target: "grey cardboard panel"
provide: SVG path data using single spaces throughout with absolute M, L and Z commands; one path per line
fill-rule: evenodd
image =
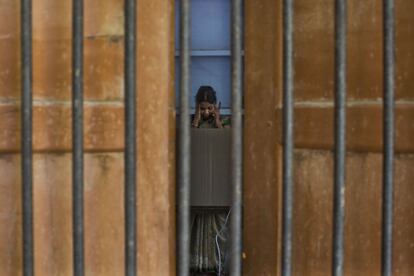
M 230 143 L 231 129 L 207 129 L 191 128 L 191 206 L 219 207 L 231 205 L 230 157 Z

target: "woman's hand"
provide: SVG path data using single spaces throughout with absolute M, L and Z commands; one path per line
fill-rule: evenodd
M 221 121 L 220 114 L 221 103 L 220 101 L 218 105 L 214 105 L 213 115 L 215 119 L 216 127 L 219 128 L 223 128 L 223 126 Z
M 199 125 L 199 124 L 201 117 L 201 113 L 199 104 L 196 105 L 196 110 L 193 122 L 192 121 L 192 126 L 194 127 L 198 127 Z

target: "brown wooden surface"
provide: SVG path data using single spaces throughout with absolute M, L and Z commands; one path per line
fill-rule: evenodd
M 332 161 L 328 158 L 330 154 L 320 155 L 305 151 L 295 154 L 295 164 L 294 207 L 293 213 L 294 219 L 293 226 L 294 230 L 293 235 L 293 275 L 330 275 L 331 267 L 331 256 L 332 252 L 331 247 L 332 211 L 332 168 Z
M 87 265 L 86 270 L 87 275 L 117 275 L 123 271 L 124 255 L 123 242 L 124 238 L 123 219 L 123 153 L 105 153 L 103 154 L 85 154 L 85 219 L 85 256 Z M 34 213 L 35 267 L 35 275 L 73 275 L 72 243 L 71 154 L 35 154 L 33 170 L 34 175 L 33 186 Z M 19 181 L 20 171 L 20 157 L 16 154 L 2 154 L 0 160 L 2 177 L 1 186 L 1 220 L 0 234 L 1 258 L 0 275 L 20 275 L 22 270 L 21 261 L 21 198 Z
M 296 0 L 295 5 L 294 34 L 295 50 L 295 94 L 297 100 L 304 101 L 310 101 L 332 99 L 334 86 L 334 43 L 333 2 L 328 0 Z M 382 37 L 382 0 L 371 0 L 363 1 L 353 0 L 348 2 L 348 47 L 347 51 L 348 99 L 377 99 L 382 97 L 382 54 L 383 48 Z M 413 27 L 414 21 L 413 11 L 414 5 L 413 1 L 395 0 L 396 22 L 396 99 L 414 99 L 413 83 L 414 67 L 414 31 Z
M 412 11 L 414 10 L 414 1 L 399 0 L 395 0 L 396 24 L 396 58 L 397 62 L 396 73 L 396 88 L 397 98 L 414 100 L 414 38 L 414 16 Z
M 22 267 L 22 237 L 21 199 L 20 170 L 20 159 L 14 155 L 0 154 L 0 174 L 1 178 L 0 185 L 0 266 L 0 275 L 21 275 Z
M 332 243 L 332 193 L 333 157 L 330 151 L 314 151 L 305 149 L 296 151 L 295 158 L 295 169 L 294 240 L 293 254 L 294 266 L 294 275 L 330 275 L 331 271 Z M 352 153 L 347 155 L 346 179 L 345 230 L 345 275 L 379 275 L 381 270 L 381 225 L 382 159 L 381 154 L 373 153 Z M 394 269 L 395 275 L 411 275 L 414 268 L 413 264 L 414 256 L 414 234 L 412 224 L 414 217 L 414 204 L 411 199 L 413 194 L 412 178 L 413 155 L 397 155 L 395 161 L 395 184 Z
M 123 221 L 122 203 L 123 131 L 123 3 L 117 0 L 105 1 L 85 1 L 85 149 L 96 153 L 86 153 L 85 190 L 88 275 L 117 275 L 123 272 L 123 230 L 112 226 Z M 301 149 L 296 152 L 294 270 L 297 275 L 330 275 L 331 198 L 332 149 L 333 41 L 332 0 L 297 0 L 295 4 L 295 45 L 296 147 Z M 66 152 L 70 149 L 71 37 L 70 1 L 40 0 L 33 4 L 34 120 L 34 150 L 40 152 L 34 159 L 35 232 L 36 272 L 41 275 L 71 275 L 71 258 L 70 155 Z M 174 66 L 174 1 L 138 0 L 138 123 L 138 176 L 139 273 L 145 275 L 175 275 L 175 262 L 174 146 L 175 142 L 173 74 Z M 280 0 L 245 1 L 245 111 L 244 178 L 245 182 L 244 213 L 244 274 L 249 275 L 277 275 L 280 268 L 280 158 L 282 9 Z M 353 0 L 349 2 L 348 80 L 348 147 L 353 153 L 348 154 L 347 169 L 346 242 L 345 275 L 378 275 L 380 236 L 381 149 L 382 41 L 382 8 L 380 0 L 359 1 Z M 21 222 L 20 159 L 15 153 L 19 146 L 20 45 L 19 22 L 19 1 L 0 1 L 0 178 L 0 275 L 21 275 Z M 394 275 L 411 276 L 414 272 L 413 183 L 414 89 L 414 1 L 396 0 L 397 109 L 396 114 L 396 147 L 394 251 Z
M 124 143 L 123 139 L 124 117 L 123 105 L 120 103 L 114 103 L 92 104 L 86 103 L 84 107 L 84 145 L 86 151 L 122 151 Z M 64 103 L 42 103 L 33 106 L 33 146 L 34 150 L 44 152 L 49 151 L 62 152 L 69 151 L 72 146 L 71 121 L 71 106 L 69 102 Z M 20 147 L 20 107 L 15 104 L 8 104 L 6 105 L 0 105 L 0 152 L 17 152 Z
M 331 186 L 332 168 L 331 154 L 327 152 L 321 155 L 311 149 L 333 149 L 333 27 L 332 2 L 323 0 L 310 3 L 303 0 L 296 2 L 296 26 L 295 30 L 296 54 L 295 63 L 296 73 L 295 88 L 296 96 L 295 146 L 301 149 L 296 165 L 297 181 L 296 208 L 302 212 L 296 218 L 296 254 L 295 266 L 297 275 L 330 275 L 331 242 L 328 238 L 331 234 Z M 381 180 L 382 174 L 381 155 L 368 152 L 382 152 L 382 52 L 382 1 L 372 0 L 370 1 L 349 1 L 348 42 L 348 83 L 347 150 L 359 152 L 348 155 L 347 167 L 345 275 L 380 275 Z M 410 224 L 413 214 L 407 210 L 413 206 L 407 197 L 413 193 L 408 187 L 412 181 L 406 177 L 410 172 L 411 156 L 406 154 L 413 152 L 413 123 L 414 115 L 412 79 L 414 57 L 412 53 L 414 40 L 412 38 L 414 17 L 412 12 L 414 5 L 409 1 L 396 1 L 397 36 L 396 41 L 397 65 L 396 84 L 396 152 L 403 154 L 396 157 L 396 166 L 395 185 L 402 188 L 396 192 L 394 248 L 395 275 L 411 275 L 414 269 L 411 265 L 413 256 L 409 246 L 414 237 Z M 316 222 L 310 226 L 303 223 L 309 220 Z M 401 242 L 400 233 L 407 243 Z
M 245 1 L 245 100 L 244 160 L 244 262 L 243 270 L 245 275 L 276 275 L 279 268 L 279 244 L 278 240 L 280 233 L 279 201 L 280 191 L 279 180 L 281 176 L 279 168 L 281 151 L 278 142 L 278 132 L 277 107 L 281 100 L 281 43 L 281 1 L 254 1 Z
M 403 158 L 397 158 L 395 162 L 395 204 L 394 209 L 395 215 L 393 232 L 394 230 L 394 254 L 393 258 L 395 275 L 412 275 L 414 270 L 414 199 L 413 201 L 414 193 L 414 155 L 408 155 Z
M 123 153 L 106 153 L 104 154 L 85 154 L 85 184 L 84 188 L 85 220 L 85 253 L 86 273 L 90 275 L 114 275 L 123 273 L 124 253 L 123 243 L 124 239 L 123 182 Z M 35 226 L 34 230 L 35 238 L 35 266 L 37 275 L 72 275 L 72 253 L 71 190 L 71 154 L 39 154 L 35 155 L 34 178 L 34 208 Z
M 115 0 L 104 1 L 85 1 L 85 36 L 84 40 L 85 78 L 85 105 L 84 109 L 85 155 L 85 253 L 86 275 L 122 275 L 124 271 L 124 251 L 123 154 L 124 138 L 123 82 L 124 17 L 123 2 Z M 33 185 L 34 203 L 35 275 L 72 275 L 72 219 L 71 186 L 71 129 L 71 1 L 40 0 L 33 3 L 33 144 L 35 152 L 41 152 L 34 155 L 34 180 Z M 138 96 L 138 156 L 138 250 L 137 255 L 139 275 L 175 275 L 175 239 L 174 146 L 175 142 L 174 79 L 174 1 L 145 0 L 138 3 L 138 70 L 137 74 Z M 0 178 L 0 275 L 21 275 L 21 207 L 20 158 L 18 154 L 20 143 L 20 115 L 19 22 L 20 14 L 19 1 L 0 1 Z
M 347 124 L 346 141 L 348 150 L 362 152 L 366 151 L 373 152 L 382 152 L 382 139 L 383 123 L 382 104 L 360 104 L 347 107 Z M 310 105 L 297 106 L 295 109 L 295 145 L 299 148 L 328 149 L 333 149 L 334 139 L 334 111 L 333 107 L 320 107 L 317 102 L 314 106 Z M 395 151 L 401 153 L 414 153 L 414 143 L 412 137 L 414 137 L 414 102 L 407 104 L 397 104 L 395 111 Z
M 174 1 L 156 0 L 136 1 L 138 2 L 138 73 L 137 77 L 138 93 L 138 107 L 137 111 L 138 123 L 138 198 L 138 275 L 175 275 L 175 180 L 174 159 L 175 121 L 174 60 Z
M 333 2 L 326 0 L 307 1 L 299 0 L 295 2 L 295 147 L 295 174 L 294 275 L 331 275 L 332 195 L 333 102 L 334 51 L 333 44 Z M 282 15 L 279 1 L 246 1 L 245 108 L 245 227 L 244 238 L 246 255 L 244 271 L 249 275 L 278 275 L 278 240 L 273 240 L 279 234 L 280 200 L 280 151 L 277 146 L 281 144 L 281 88 L 280 67 L 282 63 L 281 54 L 280 20 Z M 349 14 L 348 29 L 348 92 L 347 125 L 347 172 L 345 248 L 345 275 L 380 275 L 381 241 L 382 139 L 382 4 L 380 0 L 358 1 L 348 1 Z M 413 61 L 414 2 L 399 0 L 396 4 L 397 35 L 396 40 L 397 67 L 396 82 L 396 147 L 394 253 L 394 275 L 412 275 L 414 270 L 412 211 L 412 155 L 414 148 L 414 123 Z
M 108 102 L 103 104 L 85 103 L 85 138 L 84 142 L 85 150 L 89 152 L 110 151 L 123 151 L 123 135 L 123 104 L 116 102 Z M 71 106 L 67 103 L 59 103 L 51 104 L 39 102 L 33 109 L 33 147 L 36 152 L 52 151 L 57 152 L 68 152 L 71 148 Z M 333 104 L 316 102 L 315 103 L 297 104 L 295 110 L 295 144 L 297 148 L 333 149 Z M 361 104 L 356 102 L 347 108 L 347 148 L 352 151 L 365 151 L 382 152 L 382 103 Z M 18 152 L 20 145 L 19 107 L 14 104 L 0 105 L 0 152 Z M 414 102 L 396 103 L 396 114 L 395 150 L 400 153 L 414 153 L 414 144 L 412 140 L 414 133 Z M 256 128 L 261 124 L 276 131 L 271 137 L 281 143 L 281 111 L 274 102 L 272 110 L 261 109 L 254 114 L 246 113 L 246 126 Z M 253 98 L 246 105 L 247 113 L 254 109 L 253 105 L 261 105 L 268 101 L 269 94 L 260 96 L 253 84 L 246 84 L 246 96 Z M 264 122 L 257 123 L 255 118 Z M 250 89 L 255 92 L 250 96 Z M 271 115 L 265 113 L 271 111 Z

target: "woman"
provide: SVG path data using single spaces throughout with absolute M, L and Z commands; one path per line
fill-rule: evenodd
M 227 250 L 229 238 L 228 235 L 228 228 L 229 212 L 228 208 L 200 207 L 193 207 L 191 215 L 191 263 L 190 268 L 193 275 L 227 275 Z M 220 105 L 217 105 L 216 93 L 212 87 L 208 86 L 201 86 L 198 91 L 196 97 L 196 111 L 192 123 L 192 127 L 199 128 L 221 128 L 230 126 L 230 119 L 220 117 Z

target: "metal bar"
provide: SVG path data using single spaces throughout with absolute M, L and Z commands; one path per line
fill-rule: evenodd
M 346 72 L 346 0 L 336 0 L 335 3 L 335 140 L 334 175 L 334 203 L 333 212 L 334 216 L 333 227 L 333 262 L 332 271 L 333 275 L 338 276 L 343 275 L 344 252 L 344 243 L 345 189 L 346 141 Z
M 292 221 L 293 199 L 293 165 L 294 131 L 294 79 L 293 56 L 293 0 L 284 0 L 283 5 L 283 87 L 283 173 L 283 188 L 282 241 L 282 275 L 289 276 L 292 274 L 292 245 L 293 225 Z
M 242 275 L 242 264 L 241 260 L 242 250 L 242 140 L 243 136 L 242 123 L 242 39 L 242 0 L 232 0 L 232 76 L 232 119 L 231 142 L 231 168 L 232 190 L 232 203 L 231 230 L 231 253 L 230 275 Z
M 22 77 L 21 81 L 22 85 L 22 115 L 21 119 L 22 139 L 22 154 L 21 158 L 22 170 L 22 196 L 23 218 L 23 275 L 28 276 L 34 274 L 33 245 L 33 208 L 32 185 L 32 4 L 31 0 L 21 0 L 21 59 Z
M 73 0 L 73 30 L 72 77 L 72 84 L 73 88 L 72 101 L 73 156 L 72 160 L 73 202 L 73 234 L 74 266 L 74 275 L 79 276 L 84 275 L 84 217 L 83 194 L 83 127 L 83 0 Z
M 180 111 L 178 141 L 179 145 L 178 160 L 178 187 L 177 191 L 178 213 L 178 219 L 177 228 L 178 240 L 177 245 L 178 255 L 177 274 L 181 276 L 189 275 L 190 253 L 190 145 L 191 141 L 190 134 L 190 115 L 189 111 L 190 81 L 190 28 L 191 24 L 190 9 L 190 0 L 181 0 L 180 5 L 180 66 L 181 73 L 180 78 Z
M 125 5 L 125 73 L 125 150 L 124 154 L 125 158 L 125 243 L 125 274 L 129 276 L 136 276 L 136 185 L 136 99 L 136 0 L 126 0 Z
M 384 118 L 383 135 L 384 142 L 383 155 L 383 214 L 382 237 L 382 276 L 392 276 L 392 237 L 393 215 L 393 180 L 394 140 L 394 82 L 395 70 L 394 61 L 395 57 L 394 38 L 394 0 L 384 0 L 384 19 L 383 23 L 384 33 L 384 110 L 383 114 Z

